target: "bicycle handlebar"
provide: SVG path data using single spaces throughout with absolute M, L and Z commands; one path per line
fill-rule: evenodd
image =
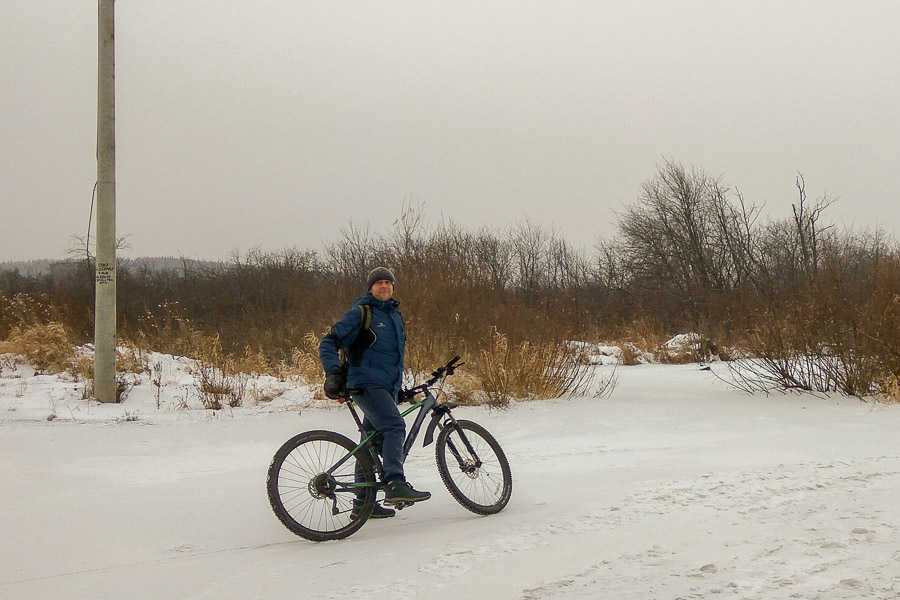
M 460 356 L 456 355 L 445 365 L 440 367 L 432 372 L 432 377 L 424 383 L 406 390 L 401 390 L 401 401 L 406 400 L 413 402 L 414 396 L 421 392 L 425 391 L 436 383 L 442 378 L 453 374 L 458 367 L 466 363 L 459 363 Z
M 456 354 L 448 363 L 432 372 L 432 377 L 424 383 L 405 390 L 400 389 L 399 396 L 399 402 L 409 401 L 410 403 L 414 403 L 414 397 L 418 394 L 425 391 L 436 383 L 442 378 L 453 374 L 456 368 L 466 363 L 459 363 L 460 357 Z M 343 404 L 351 395 L 360 394 L 364 390 L 357 388 L 348 388 L 343 391 L 338 401 Z

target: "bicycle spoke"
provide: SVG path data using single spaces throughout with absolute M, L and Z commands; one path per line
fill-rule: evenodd
M 363 518 L 351 517 L 354 501 L 361 500 L 369 512 L 374 504 L 374 474 L 370 462 L 361 462 L 361 476 L 370 486 L 360 488 L 355 485 L 357 458 L 352 456 L 330 475 L 329 470 L 352 451 L 356 445 L 341 434 L 320 431 L 301 434 L 290 440 L 278 451 L 270 466 L 267 488 L 271 505 L 279 519 L 296 534 L 317 541 L 346 537 L 362 526 L 368 513 Z
M 439 471 L 448 489 L 457 501 L 468 509 L 479 514 L 490 514 L 501 511 L 508 501 L 511 493 L 511 475 L 508 464 L 498 444 L 489 433 L 477 424 L 467 421 L 460 421 L 442 430 L 436 449 L 436 457 Z

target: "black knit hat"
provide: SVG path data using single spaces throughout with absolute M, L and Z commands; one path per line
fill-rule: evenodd
M 394 283 L 395 279 L 393 274 L 387 267 L 377 267 L 370 272 L 367 278 L 367 290 L 371 290 L 371 289 L 375 282 L 382 280 L 388 280 Z

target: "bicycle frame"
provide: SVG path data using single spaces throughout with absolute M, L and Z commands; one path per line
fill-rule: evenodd
M 453 424 L 457 423 L 450 410 L 459 406 L 453 402 L 438 403 L 430 388 L 443 377 L 453 373 L 458 364 L 459 356 L 455 356 L 448 364 L 434 371 L 428 381 L 405 392 L 400 395 L 423 393 L 425 398 L 400 414 L 404 418 L 418 409 L 419 412 L 408 432 L 403 447 L 403 460 L 407 457 L 429 412 L 432 411 L 432 418 L 426 430 L 423 448 L 433 443 L 435 429 L 441 420 L 445 418 Z M 361 435 L 365 437 L 354 449 L 346 454 L 325 473 L 331 475 L 359 451 L 366 448 L 369 452 L 379 476 L 383 476 L 383 466 L 377 453 L 373 449 L 371 441 L 378 435 L 378 431 L 367 434 L 351 398 L 361 390 L 347 390 L 345 396 L 338 401 L 347 405 Z M 383 486 L 383 482 L 367 483 L 355 483 L 351 484 L 338 485 L 343 488 L 379 487 Z M 466 436 L 461 434 L 462 440 L 480 467 L 481 462 Z M 453 455 L 461 461 L 459 454 L 451 444 L 450 448 Z
M 419 413 L 409 430 L 403 446 L 403 458 L 406 458 L 430 409 L 434 408 L 437 403 L 436 399 L 430 392 L 426 392 L 425 399 L 415 404 L 400 414 L 405 417 L 418 409 Z M 382 465 L 376 453 L 371 451 L 371 441 L 379 434 L 375 430 L 366 436 L 353 450 L 343 457 L 326 472 L 332 474 L 361 449 L 367 447 L 380 474 L 382 470 Z M 361 435 L 365 435 L 366 431 L 351 398 L 342 398 L 342 402 L 347 405 Z M 360 484 L 360 487 L 366 487 L 370 484 Z
M 452 403 L 439 403 L 427 387 L 424 391 L 424 399 L 402 412 L 400 416 L 404 418 L 417 410 L 419 411 L 408 432 L 403 447 L 403 459 L 407 457 L 430 411 L 433 413 L 426 431 L 423 447 L 430 445 L 434 439 L 434 432 L 443 417 L 452 422 L 456 422 L 450 411 L 459 405 Z M 357 453 L 364 448 L 368 449 L 379 476 L 383 475 L 383 467 L 380 459 L 372 447 L 371 442 L 377 436 L 379 432 L 372 432 L 367 435 L 351 397 L 341 399 L 342 403 L 346 404 L 361 434 L 366 436 L 354 449 L 346 454 L 326 472 L 332 474 Z M 360 482 L 351 484 L 338 485 L 343 488 L 356 488 L 373 487 L 380 488 L 383 484 L 379 482 L 370 483 Z M 473 456 L 477 454 L 463 434 L 464 443 Z M 452 453 L 459 458 L 455 448 L 451 448 Z

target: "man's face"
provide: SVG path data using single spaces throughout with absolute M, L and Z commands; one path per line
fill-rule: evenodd
M 393 283 L 389 280 L 383 279 L 375 282 L 371 289 L 371 293 L 377 300 L 384 301 L 389 300 L 393 294 Z

